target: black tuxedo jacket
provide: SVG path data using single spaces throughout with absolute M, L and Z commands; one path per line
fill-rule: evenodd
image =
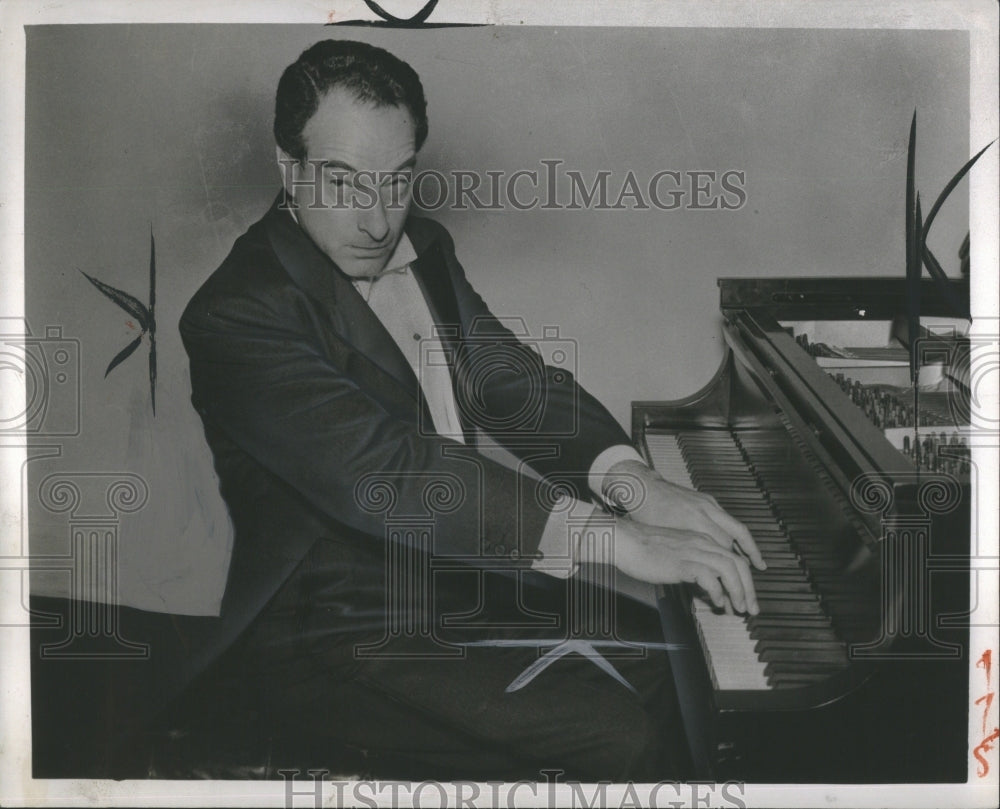
M 474 453 L 456 441 L 434 434 L 413 372 L 398 347 L 348 279 L 277 203 L 236 242 L 229 256 L 191 300 L 179 324 L 189 358 L 193 403 L 200 414 L 235 530 L 234 551 L 221 613 L 234 627 L 252 620 L 318 537 L 335 537 L 361 543 L 385 543 L 387 517 L 428 514 L 428 487 L 447 492 L 441 509 L 434 510 L 433 554 L 458 557 L 473 565 L 530 566 L 549 513 L 552 494 L 517 472 Z M 459 413 L 468 438 L 478 430 L 489 434 L 543 476 L 565 475 L 579 497 L 590 497 L 581 484 L 595 457 L 607 447 L 628 442 L 626 434 L 605 409 L 567 374 L 548 367 L 493 316 L 466 279 L 446 229 L 431 221 L 411 216 L 405 229 L 418 255 L 412 268 L 437 324 L 450 366 Z M 377 509 L 380 493 L 391 490 L 392 508 Z

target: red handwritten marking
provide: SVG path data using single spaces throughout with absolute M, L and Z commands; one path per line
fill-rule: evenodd
M 328 14 L 328 23 L 333 23 L 336 12 L 331 10 Z
M 129 328 L 134 330 L 135 329 L 135 325 L 133 324 L 131 320 L 126 320 L 126 324 Z
M 986 704 L 983 710 L 982 729 L 984 737 L 980 744 L 973 749 L 973 754 L 979 763 L 977 774 L 980 778 L 985 777 L 989 770 L 989 764 L 986 758 L 986 754 L 993 750 L 993 744 L 1000 736 L 1000 729 L 995 728 L 990 735 L 986 735 L 987 722 L 995 693 L 990 690 L 992 655 L 992 649 L 986 649 L 976 663 L 976 667 L 984 669 L 986 680 L 986 693 L 974 701 L 974 705 Z
M 993 748 L 992 742 L 1000 739 L 1000 728 L 995 728 L 991 734 L 983 739 L 981 743 L 973 750 L 973 754 L 980 763 L 980 767 L 977 770 L 977 775 L 981 778 L 986 776 L 989 771 L 989 764 L 984 754 L 990 752 Z
M 994 692 L 989 692 L 975 700 L 974 704 L 978 705 L 985 701 L 986 704 L 983 712 L 982 731 L 985 735 L 987 721 L 990 709 L 994 696 Z
M 987 690 L 990 686 L 991 664 L 992 649 L 986 649 L 976 664 L 976 668 L 985 668 Z

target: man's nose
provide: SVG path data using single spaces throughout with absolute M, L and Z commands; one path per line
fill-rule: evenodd
M 383 194 L 378 194 L 377 200 L 373 204 L 364 206 L 358 210 L 358 228 L 368 236 L 372 241 L 381 243 L 388 237 L 390 228 L 388 219 L 385 212 Z

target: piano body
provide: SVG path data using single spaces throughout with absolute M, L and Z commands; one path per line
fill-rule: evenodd
M 914 429 L 909 369 L 904 348 L 855 352 L 884 359 L 856 363 L 862 384 L 839 369 L 823 368 L 790 323 L 830 326 L 876 323 L 884 330 L 905 306 L 904 281 L 884 278 L 796 279 L 719 279 L 727 355 L 707 387 L 678 402 L 633 402 L 633 440 L 649 462 L 667 477 L 713 494 L 724 508 L 749 526 L 768 563 L 767 571 L 753 571 L 762 613 L 754 618 L 716 613 L 687 586 L 660 588 L 659 603 L 666 639 L 685 645 L 670 655 L 691 753 L 698 778 L 778 783 L 965 782 L 968 764 L 968 636 L 970 496 L 968 450 L 963 443 L 963 398 L 955 389 L 927 395 L 936 408 Z M 962 339 L 944 339 L 932 344 L 946 355 L 945 372 L 959 373 Z M 922 288 L 921 314 L 949 315 L 930 280 Z M 968 282 L 953 281 L 955 290 L 968 298 Z M 881 373 L 896 374 L 890 386 L 878 382 Z

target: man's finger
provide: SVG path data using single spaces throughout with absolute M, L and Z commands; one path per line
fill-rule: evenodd
M 714 545 L 729 550 L 733 542 L 733 534 L 711 518 L 707 513 L 699 514 L 694 525 L 689 526 L 691 530 L 697 533 L 702 537 L 709 539 Z
M 734 542 L 758 569 L 766 569 L 766 564 L 759 549 L 745 525 L 733 518 L 726 512 L 720 509 L 717 513 L 708 516 L 722 533 L 723 537 L 719 544 L 726 548 L 730 548 Z M 714 531 L 712 536 L 718 536 Z
M 710 568 L 697 562 L 692 562 L 688 564 L 692 575 L 688 581 L 693 581 L 707 594 L 715 606 L 725 610 L 726 602 L 725 592 L 719 580 Z
M 729 537 L 741 539 L 744 537 L 749 538 L 750 534 L 745 525 L 733 517 L 721 508 L 711 509 L 706 511 L 706 516 L 721 527 Z
M 712 551 L 695 551 L 694 559 L 709 567 L 721 581 L 736 610 L 740 612 L 747 612 L 749 608 L 748 596 L 746 587 L 747 581 L 741 574 L 739 567 L 739 558 L 718 548 L 718 552 Z M 750 591 L 752 594 L 752 582 L 750 582 Z
M 748 530 L 744 529 L 743 534 L 734 536 L 733 539 L 738 547 L 750 560 L 757 569 L 764 570 L 767 566 L 759 549 Z
M 733 554 L 733 562 L 743 585 L 747 610 L 750 614 L 755 615 L 760 612 L 751 571 L 748 563 L 743 557 Z

